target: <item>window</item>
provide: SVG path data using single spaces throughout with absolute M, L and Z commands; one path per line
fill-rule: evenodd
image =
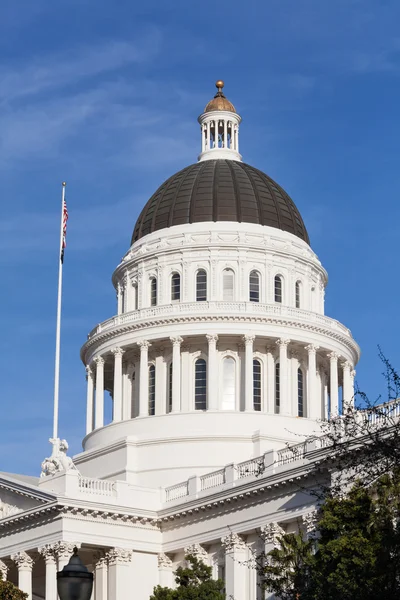
M 206 271 L 202 270 L 197 271 L 196 280 L 196 301 L 206 301 L 207 299 L 207 275 Z
M 280 303 L 282 303 L 282 277 L 278 275 L 276 275 L 274 281 L 274 296 L 275 302 Z
M 181 285 L 180 274 L 178 273 L 174 273 L 171 278 L 171 300 L 174 301 L 180 301 Z
M 295 304 L 296 308 L 300 308 L 301 300 L 301 283 L 300 281 L 296 281 L 295 288 Z
M 155 367 L 154 365 L 150 365 L 149 370 L 149 386 L 148 403 L 148 407 L 149 415 L 154 415 L 155 413 Z
M 173 363 L 171 362 L 169 366 L 168 373 L 168 405 L 167 412 L 171 412 L 172 410 L 172 391 L 173 371 Z
M 235 361 L 232 357 L 228 357 L 223 360 L 223 385 L 222 406 L 222 410 L 235 410 L 236 398 L 236 390 Z
M 253 270 L 250 274 L 249 279 L 249 300 L 252 302 L 259 302 L 260 300 L 260 277 L 258 272 Z
M 276 362 L 275 369 L 275 413 L 278 414 L 280 413 L 280 364 Z
M 207 406 L 207 382 L 206 361 L 203 359 L 198 359 L 195 363 L 195 410 L 206 410 Z
M 157 304 L 157 279 L 153 276 L 150 280 L 150 305 L 152 306 L 156 306 Z
M 138 289 L 137 285 L 134 285 L 132 289 L 133 299 L 133 310 L 137 310 L 138 308 Z
M 298 416 L 303 418 L 304 414 L 304 395 L 303 374 L 301 368 L 298 368 L 297 374 L 298 386 Z
M 234 272 L 230 269 L 225 269 L 223 272 L 222 282 L 223 288 L 223 300 L 228 301 L 234 301 Z
M 261 411 L 261 362 L 255 358 L 253 361 L 253 407 L 255 411 Z

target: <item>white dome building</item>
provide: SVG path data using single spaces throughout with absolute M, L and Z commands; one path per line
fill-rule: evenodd
M 147 202 L 135 225 L 130 248 L 114 272 L 113 281 L 117 294 L 116 316 L 94 327 L 80 353 L 87 372 L 87 418 L 83 452 L 73 458 L 75 469 L 62 459 L 55 472 L 39 479 L 0 474 L 0 494 L 3 518 L 0 522 L 0 569 L 34 598 L 56 599 L 54 572 L 65 564 L 74 544 L 79 543 L 83 560 L 95 574 L 94 600 L 126 600 L 135 589 L 135 600 L 147 600 L 156 584 L 173 585 L 173 572 L 189 547 L 214 567 L 214 574 L 225 578 L 227 596 L 242 600 L 258 599 L 256 573 L 240 564 L 261 544 L 271 544 L 277 531 L 295 529 L 301 517 L 309 527 L 312 501 L 294 482 L 303 477 L 318 454 L 318 442 L 304 443 L 313 433 L 318 435 L 319 421 L 338 414 L 342 403 L 353 401 L 354 368 L 361 353 L 348 328 L 323 314 L 327 274 L 310 246 L 307 231 L 296 206 L 283 189 L 263 172 L 242 162 L 239 152 L 240 117 L 222 92 L 224 82 L 217 82 L 218 91 L 199 118 L 202 149 L 197 162 L 169 178 Z M 112 402 L 112 423 L 104 422 L 105 402 Z

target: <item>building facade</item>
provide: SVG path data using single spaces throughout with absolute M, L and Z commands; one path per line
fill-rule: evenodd
M 117 315 L 93 328 L 80 352 L 87 378 L 86 432 L 81 453 L 69 460 L 65 440 L 53 440 L 53 455 L 44 461 L 40 478 L 0 473 L 0 571 L 34 598 L 56 599 L 55 574 L 68 560 L 76 544 L 87 567 L 94 572 L 94 600 L 111 600 L 147 600 L 156 584 L 173 586 L 173 572 L 189 550 L 213 567 L 213 576 L 225 578 L 227 598 L 254 600 L 262 597 L 255 569 L 250 567 L 254 552 L 272 548 L 278 533 L 304 528 L 305 534 L 313 529 L 314 499 L 306 492 L 310 469 L 324 450 L 319 424 L 340 414 L 342 405 L 353 401 L 354 377 L 360 351 L 348 328 L 323 313 L 327 273 L 311 248 L 305 225 L 293 201 L 279 185 L 261 171 L 243 162 L 238 146 L 241 118 L 223 92 L 223 82 L 217 81 L 217 92 L 199 118 L 201 146 L 198 162 L 173 175 L 151 196 L 135 224 L 130 248 L 113 274 Z M 111 412 L 111 423 L 104 419 Z

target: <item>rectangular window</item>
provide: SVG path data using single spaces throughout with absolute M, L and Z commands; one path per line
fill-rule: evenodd
M 278 414 L 280 413 L 280 364 L 276 362 L 275 369 L 275 413 Z
M 206 361 L 203 359 L 198 359 L 195 364 L 195 410 L 206 410 L 207 406 L 207 370 Z
M 261 411 L 261 365 L 260 361 L 255 359 L 253 362 L 253 406 L 255 411 Z
M 157 304 L 157 280 L 154 276 L 150 281 L 150 302 L 151 306 L 156 306 Z
M 180 276 L 177 272 L 172 275 L 171 282 L 171 300 L 174 301 L 179 301 L 180 299 Z
M 223 301 L 234 301 L 234 272 L 228 269 L 223 271 Z
M 201 270 L 197 272 L 196 279 L 196 301 L 207 301 L 207 275 L 205 271 Z
M 260 301 L 260 297 L 259 288 L 260 288 L 259 281 L 259 274 L 254 271 L 250 273 L 249 282 L 249 300 L 252 302 L 258 302 Z
M 172 410 L 172 391 L 173 371 L 173 366 L 172 361 L 169 366 L 168 379 L 168 407 L 167 412 L 171 412 Z
M 156 366 L 152 365 L 149 368 L 149 394 L 148 401 L 149 415 L 154 415 L 155 413 L 155 367 Z

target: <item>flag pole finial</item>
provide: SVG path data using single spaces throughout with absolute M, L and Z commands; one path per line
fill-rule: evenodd
M 63 188 L 64 187 L 66 187 L 66 183 L 64 180 L 62 183 Z

